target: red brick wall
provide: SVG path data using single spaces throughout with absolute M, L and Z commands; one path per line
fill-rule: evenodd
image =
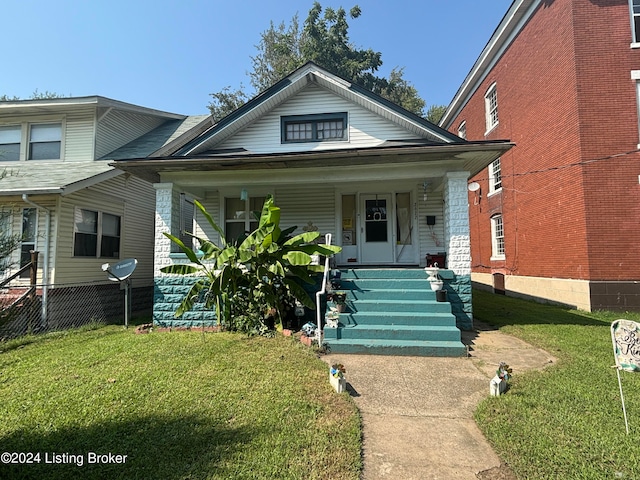
M 510 139 L 517 145 L 501 158 L 503 185 L 502 192 L 488 198 L 488 174 L 486 169 L 473 179 L 482 185 L 482 199 L 474 206 L 475 194 L 469 195 L 473 270 L 479 272 L 499 272 L 507 274 L 583 279 L 630 279 L 640 277 L 640 256 L 630 238 L 640 238 L 638 157 L 631 155 L 584 164 L 593 160 L 635 150 L 638 143 L 638 125 L 634 82 L 630 78 L 630 70 L 640 68 L 640 51 L 629 49 L 631 38 L 628 3 L 624 1 L 556 0 L 541 5 L 514 42 L 503 55 L 451 126 L 455 133 L 461 121 L 466 120 L 468 140 Z M 502 212 L 505 230 L 506 262 L 491 261 L 490 216 Z M 484 94 L 495 81 L 497 86 L 499 125 L 485 136 Z M 611 260 L 611 255 L 625 258 L 624 262 Z

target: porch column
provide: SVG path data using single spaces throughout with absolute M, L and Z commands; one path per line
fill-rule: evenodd
M 160 269 L 170 264 L 171 242 L 164 234 L 165 232 L 170 233 L 176 230 L 172 224 L 178 221 L 178 217 L 174 211 L 178 207 L 174 201 L 174 192 L 172 183 L 158 183 L 153 185 L 156 190 L 155 234 L 154 251 L 154 277 L 161 275 Z
M 470 244 L 467 182 L 470 172 L 448 172 L 446 176 L 446 180 L 444 192 L 444 212 L 445 240 L 447 247 L 447 268 L 453 272 L 452 279 L 446 280 L 449 299 L 452 305 L 452 311 L 456 317 L 458 327 L 465 330 L 469 330 L 473 327 L 471 296 L 471 253 Z

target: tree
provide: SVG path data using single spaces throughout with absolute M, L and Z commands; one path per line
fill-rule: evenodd
M 446 111 L 447 107 L 444 105 L 431 105 L 427 111 L 425 118 L 432 123 L 437 125 Z
M 258 54 L 252 58 L 253 71 L 249 73 L 251 84 L 258 92 L 265 90 L 308 61 L 312 61 L 332 72 L 356 83 L 394 102 L 421 117 L 424 113 L 425 101 L 418 95 L 417 91 L 403 76 L 403 68 L 394 67 L 388 79 L 374 75 L 382 65 L 381 53 L 370 49 L 359 49 L 349 40 L 347 14 L 342 7 L 335 10 L 329 7 L 323 10 L 319 2 L 315 2 L 309 12 L 302 29 L 300 29 L 298 15 L 294 15 L 288 27 L 283 22 L 276 27 L 272 21 L 269 29 L 262 33 L 260 42 L 257 46 Z M 242 88 L 232 93 L 229 86 L 220 92 L 212 94 L 213 100 L 209 107 L 216 121 L 230 113 L 244 94 Z M 355 5 L 349 12 L 350 19 L 357 19 L 361 14 L 361 9 Z
M 29 99 L 37 100 L 48 99 L 63 98 L 67 97 L 67 96 L 46 90 L 43 92 L 39 92 L 37 88 L 31 95 Z M 17 96 L 9 96 L 5 94 L 0 95 L 0 101 L 17 101 L 22 99 Z
M 280 230 L 280 209 L 274 204 L 272 196 L 268 196 L 264 203 L 257 228 L 242 239 L 226 239 L 222 230 L 198 201 L 193 202 L 220 237 L 221 244 L 217 245 L 207 239 L 194 236 L 199 242 L 201 255 L 185 245 L 179 238 L 167 233 L 164 234 L 180 247 L 190 260 L 190 265 L 176 264 L 161 268 L 162 273 L 182 275 L 199 274 L 194 277 L 194 282 L 175 313 L 178 317 L 192 309 L 198 300 L 203 300 L 205 307 L 211 309 L 215 308 L 217 318 L 220 324 L 232 330 L 263 334 L 271 330 L 273 326 L 268 324 L 268 317 L 282 322 L 288 309 L 297 301 L 312 309 L 315 304 L 297 280 L 313 283 L 309 274 L 319 269 L 312 265 L 312 255 L 332 255 L 340 251 L 341 247 L 315 244 L 319 232 L 309 232 L 291 236 L 296 227 Z

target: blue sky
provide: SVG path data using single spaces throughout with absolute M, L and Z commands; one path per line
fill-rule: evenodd
M 251 70 L 251 56 L 255 56 L 261 33 L 269 28 L 270 22 L 288 24 L 296 12 L 303 23 L 313 2 L 288 0 L 152 0 L 22 0 L 4 2 L 2 9 L 2 32 L 5 43 L 2 56 L 5 68 L 0 77 L 0 94 L 27 98 L 36 90 L 75 96 L 99 95 L 156 109 L 185 114 L 207 114 L 210 94 L 230 85 L 234 89 L 242 83 L 250 94 L 252 90 L 247 72 Z M 415 86 L 428 105 L 448 104 L 509 7 L 512 0 L 421 0 L 363 0 L 347 3 L 342 0 L 326 0 L 320 2 L 323 7 L 344 7 L 347 11 L 354 5 L 360 5 L 362 16 L 349 20 L 350 41 L 360 48 L 371 48 L 382 53 L 383 67 L 377 74 L 386 76 L 393 67 L 404 67 L 404 78 Z

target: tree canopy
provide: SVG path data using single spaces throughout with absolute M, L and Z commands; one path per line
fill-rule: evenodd
M 48 99 L 63 98 L 67 97 L 67 96 L 46 90 L 43 92 L 39 92 L 37 88 L 28 99 L 33 100 L 39 100 Z M 0 95 L 0 101 L 17 101 L 22 99 L 16 96 L 9 96 L 5 94 Z
M 371 49 L 359 49 L 349 40 L 347 12 L 342 7 L 335 9 L 328 7 L 324 9 L 319 2 L 315 2 L 302 26 L 296 13 L 288 25 L 283 22 L 276 26 L 271 20 L 269 29 L 261 33 L 261 40 L 256 47 L 258 51 L 255 57 L 251 57 L 253 69 L 249 74 L 251 84 L 257 92 L 264 91 L 305 63 L 311 61 L 342 77 L 355 82 L 368 89 L 420 116 L 424 116 L 425 101 L 420 97 L 414 86 L 403 77 L 404 68 L 396 67 L 390 73 L 388 78 L 375 75 L 382 65 L 382 54 Z M 246 102 L 248 96 L 242 86 L 234 91 L 229 85 L 219 92 L 211 94 L 213 100 L 208 106 L 216 122 Z M 356 19 L 361 16 L 361 9 L 355 5 L 348 13 L 349 18 Z

